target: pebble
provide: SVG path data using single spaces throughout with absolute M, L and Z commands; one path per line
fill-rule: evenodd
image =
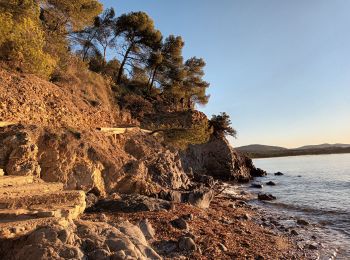
M 228 249 L 227 248 L 224 244 L 220 243 L 219 242 L 218 247 L 224 252 L 226 252 Z
M 189 228 L 188 223 L 182 218 L 177 218 L 179 219 L 175 219 L 170 222 L 172 226 L 179 229 L 186 230 Z

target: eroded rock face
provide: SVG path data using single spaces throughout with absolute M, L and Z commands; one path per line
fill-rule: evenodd
M 136 226 L 127 221 L 121 222 L 116 226 L 112 226 L 106 223 L 100 222 L 76 221 L 75 223 L 71 222 L 68 226 L 63 227 L 59 225 L 46 226 L 39 228 L 30 234 L 15 241 L 8 240 L 1 243 L 0 250 L 0 259 L 26 259 L 30 260 L 49 259 L 120 259 L 116 256 L 124 256 L 121 259 L 162 259 L 151 247 L 139 227 Z M 9 252 L 8 248 L 12 248 Z
M 7 133 L 1 134 L 0 143 L 0 168 L 5 169 L 6 174 L 9 175 L 28 176 L 26 175 L 40 176 L 41 169 L 38 163 L 38 149 L 37 145 L 33 141 L 33 137 L 25 131 L 23 129 L 19 128 L 16 134 L 12 133 Z
M 252 176 L 252 170 L 254 169 L 251 160 L 235 151 L 230 145 L 226 138 L 212 136 L 208 143 L 197 145 L 191 145 L 182 156 L 182 160 L 184 167 L 188 172 L 193 171 L 194 174 L 203 174 L 212 176 L 217 179 L 226 180 L 232 180 L 241 182 L 245 182 L 250 180 Z
M 171 189 L 187 188 L 189 181 L 188 177 L 184 172 L 180 156 L 177 151 L 171 151 L 163 146 L 158 142 L 154 140 L 154 138 L 149 136 L 141 138 L 138 135 L 138 137 L 130 139 L 125 143 L 125 151 L 140 161 L 142 161 L 147 168 L 149 174 L 154 182 L 159 183 L 162 187 L 173 188 Z
M 39 176 L 46 182 L 62 182 L 67 189 L 78 189 L 93 193 L 99 197 L 113 192 L 126 193 L 136 193 L 148 195 L 152 194 L 163 188 L 173 189 L 186 188 L 189 182 L 188 178 L 184 172 L 179 154 L 175 151 L 170 151 L 159 143 L 154 137 L 141 133 L 130 133 L 114 138 L 103 133 L 95 131 L 81 131 L 67 128 L 57 129 L 49 129 L 33 126 L 16 125 L 0 129 L 0 168 L 4 170 L 4 175 L 30 175 Z

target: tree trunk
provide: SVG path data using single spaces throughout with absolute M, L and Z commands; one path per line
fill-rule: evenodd
M 121 64 L 119 69 L 116 83 L 119 84 L 120 84 L 122 75 L 123 73 L 124 67 L 128 58 L 128 56 L 133 46 L 133 44 L 131 44 L 127 50 L 124 56 Z
M 151 91 L 153 87 L 154 82 L 157 71 L 157 70 L 159 66 L 156 66 L 153 73 L 151 80 L 151 82 L 149 86 L 149 90 Z
M 104 48 L 103 53 L 103 61 L 106 62 L 106 52 L 107 46 L 102 47 Z

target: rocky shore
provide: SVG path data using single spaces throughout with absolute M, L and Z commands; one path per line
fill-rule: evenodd
M 11 122 L 0 127 L 0 259 L 201 259 L 298 259 L 309 258 L 304 248 L 299 248 L 293 235 L 280 232 L 260 221 L 266 216 L 248 204 L 249 196 L 243 196 L 240 192 L 228 193 L 225 182 L 246 183 L 259 176 L 265 176 L 266 172 L 255 167 L 251 160 L 233 149 L 224 136 L 211 136 L 207 143 L 189 145 L 187 149 L 181 151 L 166 144 L 161 136 L 153 136 L 136 126 L 122 134 L 110 135 L 98 130 L 101 126 L 135 123 L 128 112 L 119 110 L 113 104 L 113 100 L 106 99 L 96 107 L 85 101 L 100 99 L 92 92 L 82 94 L 71 86 L 58 86 L 38 78 L 0 70 L 0 120 Z M 197 121 L 208 120 L 204 114 L 198 111 L 184 111 L 183 114 L 189 127 Z M 100 89 L 99 95 L 108 96 L 107 90 Z M 179 125 L 185 121 L 176 114 Z

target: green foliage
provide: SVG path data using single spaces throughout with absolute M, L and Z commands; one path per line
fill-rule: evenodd
M 185 150 L 190 144 L 200 144 L 205 143 L 209 140 L 211 133 L 209 126 L 207 121 L 203 121 L 200 123 L 195 124 L 189 129 L 169 129 L 164 131 L 164 141 L 169 144 L 179 149 Z
M 97 0 L 39 0 L 42 8 L 41 19 L 49 30 L 64 33 L 68 30 L 74 31 L 83 29 L 84 27 L 93 23 L 95 17 L 99 15 L 102 12 L 103 8 L 102 4 Z
M 67 0 L 1 0 L 0 3 L 0 53 L 1 59 L 5 60 L 12 66 L 20 69 L 25 72 L 34 73 L 40 76 L 49 77 L 58 64 L 63 68 L 69 57 L 69 52 L 67 34 L 72 30 L 81 28 L 93 22 L 93 18 L 101 12 L 103 6 L 96 0 L 77 0 L 73 1 Z
M 210 125 L 213 129 L 213 133 L 218 136 L 229 135 L 235 137 L 236 137 L 237 133 L 235 129 L 231 127 L 231 121 L 229 115 L 224 112 L 223 112 L 218 115 L 213 115 L 210 121 L 209 122 Z
M 144 12 L 132 12 L 130 13 L 121 15 L 116 21 L 115 28 L 115 35 L 121 37 L 123 49 L 124 49 L 123 57 L 121 62 L 121 66 L 119 70 L 117 80 L 117 84 L 121 83 L 121 78 L 124 71 L 125 66 L 130 59 L 131 61 L 128 65 L 133 66 L 134 60 L 139 61 L 143 58 L 142 56 L 147 54 L 150 50 L 159 48 L 162 39 L 162 35 L 159 30 L 155 29 L 153 20 Z
M 10 62 L 13 66 L 21 68 L 23 71 L 36 74 L 45 77 L 51 75 L 56 64 L 56 60 L 51 56 L 43 51 L 45 43 L 44 34 L 40 27 L 39 23 L 33 19 L 29 18 L 22 18 L 19 20 L 15 21 L 11 13 L 4 13 L 0 15 L 0 28 L 1 26 L 0 35 L 0 57 Z

